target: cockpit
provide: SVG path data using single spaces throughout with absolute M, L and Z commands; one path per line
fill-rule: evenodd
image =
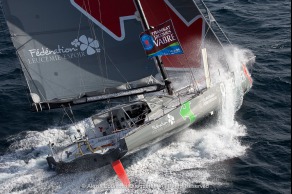
M 151 111 L 146 102 L 138 102 L 133 104 L 125 106 L 122 106 L 116 109 L 111 110 L 108 112 L 103 114 L 92 116 L 92 120 L 94 124 L 95 128 L 100 134 L 100 136 L 105 136 L 109 135 L 134 128 L 144 125 L 147 118 L 147 116 Z

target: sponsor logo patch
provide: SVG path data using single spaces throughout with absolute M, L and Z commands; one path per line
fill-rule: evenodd
M 82 35 L 77 39 L 73 40 L 70 44 L 70 46 L 67 46 L 57 45 L 56 48 L 50 48 L 44 47 L 33 49 L 28 50 L 27 60 L 28 64 L 32 64 L 47 63 L 58 61 L 74 59 L 75 58 L 82 58 L 84 57 L 93 55 L 101 52 L 100 46 L 98 41 L 84 35 Z

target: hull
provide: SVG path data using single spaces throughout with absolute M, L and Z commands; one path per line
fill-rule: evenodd
M 206 91 L 202 94 L 196 97 L 189 99 L 183 103 L 173 110 L 165 114 L 165 115 L 154 122 L 135 133 L 125 138 L 128 149 L 130 152 L 134 151 L 142 146 L 146 145 L 156 140 L 161 140 L 162 138 L 166 138 L 187 128 L 191 125 L 208 116 L 221 107 L 222 96 L 221 93 L 220 85 L 219 85 Z M 164 109 L 160 105 L 159 109 Z
M 120 140 L 120 145 L 118 148 L 114 149 L 109 152 L 105 154 L 98 154 L 96 153 L 82 156 L 71 162 L 66 163 L 64 162 L 56 162 L 55 158 L 53 157 L 48 157 L 47 159 L 50 169 L 54 169 L 55 170 L 59 173 L 70 173 L 82 171 L 88 171 L 94 169 L 103 167 L 111 163 L 120 159 L 126 155 L 128 151 L 126 144 L 124 140 Z
M 145 98 L 145 102 L 148 104 L 152 111 L 148 116 L 150 121 L 146 123 L 137 129 L 130 130 L 127 134 L 119 139 L 115 148 L 112 148 L 103 153 L 89 153 L 68 162 L 60 161 L 56 161 L 55 157 L 51 156 L 47 158 L 49 166 L 60 173 L 65 173 L 88 170 L 105 166 L 111 164 L 115 161 L 119 160 L 128 154 L 157 142 L 181 131 L 196 123 L 206 117 L 221 109 L 225 94 L 225 87 L 224 83 L 220 83 L 205 91 L 198 95 L 187 95 L 183 98 L 166 96 Z M 248 77 L 244 77 L 241 84 L 241 88 L 234 88 L 235 91 L 246 93 L 251 87 L 251 83 Z

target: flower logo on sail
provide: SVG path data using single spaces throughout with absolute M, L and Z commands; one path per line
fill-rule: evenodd
M 92 55 L 96 53 L 96 52 L 100 52 L 99 46 L 99 42 L 96 40 L 91 39 L 93 38 L 88 38 L 84 35 L 80 37 L 79 40 L 81 42 L 81 46 L 80 47 L 81 51 L 83 51 L 87 50 L 87 54 L 89 55 Z
M 82 35 L 79 39 L 75 39 L 71 44 L 76 47 L 79 47 L 80 45 L 80 50 L 82 51 L 86 51 L 87 55 L 92 55 L 101 51 L 99 47 L 100 47 L 99 43 L 98 41 L 91 38 L 87 37 L 84 35 Z

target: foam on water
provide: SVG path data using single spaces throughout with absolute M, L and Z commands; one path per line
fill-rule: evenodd
M 209 123 L 204 126 L 190 128 L 172 138 L 155 145 L 150 148 L 142 150 L 122 160 L 133 186 L 126 190 L 119 181 L 110 166 L 88 172 L 79 173 L 64 175 L 56 175 L 55 172 L 49 171 L 45 159 L 49 151 L 47 146 L 49 142 L 56 142 L 60 145 L 68 143 L 68 135 L 60 129 L 49 129 L 43 132 L 27 132 L 24 137 L 15 137 L 8 153 L 0 157 L 0 193 L 26 193 L 30 192 L 35 193 L 82 193 L 86 192 L 97 193 L 164 193 L 171 190 L 174 193 L 196 187 L 201 188 L 212 186 L 224 185 L 228 184 L 224 180 L 226 173 L 216 173 L 212 168 L 218 164 L 230 159 L 244 155 L 248 147 L 241 144 L 240 137 L 247 135 L 245 127 L 233 119 L 238 106 L 242 101 L 243 94 L 233 90 L 234 86 L 232 80 L 225 80 L 226 99 L 223 104 L 221 113 L 219 114 L 218 121 Z M 229 48 L 228 61 L 236 75 L 235 82 L 241 75 L 239 70 L 242 64 L 245 60 L 247 51 L 236 48 Z M 228 165 L 224 168 L 228 175 Z

